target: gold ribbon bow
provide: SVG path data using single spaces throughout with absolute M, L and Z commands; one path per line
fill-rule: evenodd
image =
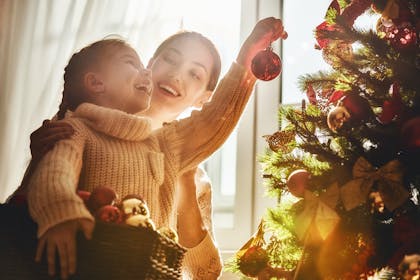
M 299 239 L 304 241 L 306 243 L 316 243 L 322 240 L 325 240 L 339 222 L 340 218 L 334 209 L 337 204 L 339 197 L 339 189 L 337 183 L 333 183 L 330 187 L 328 187 L 326 192 L 318 196 L 309 191 L 305 191 L 304 196 L 304 201 L 305 205 L 303 210 L 295 217 L 295 232 Z
M 403 175 L 401 163 L 397 160 L 393 160 L 378 169 L 374 167 L 364 158 L 360 157 L 353 167 L 353 179 L 341 187 L 341 195 L 344 206 L 346 210 L 350 210 L 366 202 L 366 198 L 368 197 L 372 185 L 376 182 L 378 185 L 378 190 L 384 203 L 388 210 L 392 211 L 399 206 L 404 203 L 409 196 L 409 194 L 403 186 Z

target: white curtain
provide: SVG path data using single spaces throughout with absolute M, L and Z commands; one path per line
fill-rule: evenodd
M 120 34 L 139 50 L 146 50 L 148 57 L 159 41 L 179 29 L 180 16 L 169 18 L 163 16 L 161 9 L 168 0 L 66 0 L 0 0 L 0 162 L 0 202 L 4 201 L 19 185 L 30 158 L 29 145 L 29 134 L 40 126 L 43 120 L 54 115 L 61 100 L 64 68 L 73 52 L 92 42 L 112 34 Z M 173 27 L 172 29 L 162 30 L 162 23 Z M 148 58 L 140 51 L 143 60 Z

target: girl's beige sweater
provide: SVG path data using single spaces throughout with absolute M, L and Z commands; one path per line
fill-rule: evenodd
M 254 76 L 238 64 L 234 63 L 215 91 L 212 101 L 205 105 L 202 110 L 193 112 L 191 117 L 170 123 L 158 130 L 151 132 L 150 119 L 124 113 L 124 112 L 87 103 L 80 105 L 71 117 L 64 119 L 76 129 L 74 135 L 57 143 L 54 147 L 40 162 L 29 183 L 28 200 L 30 213 L 38 225 L 38 236 L 43 235 L 49 228 L 67 220 L 79 218 L 94 219 L 76 193 L 76 189 L 91 191 L 96 187 L 105 185 L 113 188 L 121 199 L 128 194 L 141 194 L 149 206 L 152 218 L 157 227 L 166 226 L 174 227 L 176 223 L 174 200 L 176 180 L 178 175 L 196 166 L 220 147 L 228 137 L 236 125 L 251 94 L 255 81 Z M 211 243 L 208 236 L 204 243 Z

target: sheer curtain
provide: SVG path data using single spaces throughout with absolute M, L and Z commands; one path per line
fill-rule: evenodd
M 60 102 L 63 79 L 63 70 L 73 52 L 90 43 L 111 34 L 118 34 L 124 37 L 137 49 L 153 50 L 161 39 L 179 29 L 180 18 L 165 19 L 166 23 L 175 26 L 173 30 L 168 30 L 166 35 L 153 22 L 162 21 L 160 8 L 170 0 L 153 0 L 147 1 L 123 0 L 0 0 L 0 157 L 0 202 L 4 201 L 19 185 L 30 157 L 29 146 L 29 134 L 41 125 L 43 119 L 50 118 L 54 115 Z M 144 61 L 144 56 L 140 53 Z

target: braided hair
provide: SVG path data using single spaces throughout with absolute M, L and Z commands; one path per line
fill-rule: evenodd
M 87 101 L 87 97 L 83 83 L 83 76 L 94 67 L 99 65 L 102 58 L 106 55 L 110 48 L 114 48 L 131 47 L 125 40 L 112 38 L 110 39 L 105 39 L 97 41 L 83 48 L 79 51 L 73 54 L 64 70 L 64 86 L 62 94 L 62 99 L 57 116 L 58 119 L 63 119 L 67 110 L 73 111 L 83 102 Z

